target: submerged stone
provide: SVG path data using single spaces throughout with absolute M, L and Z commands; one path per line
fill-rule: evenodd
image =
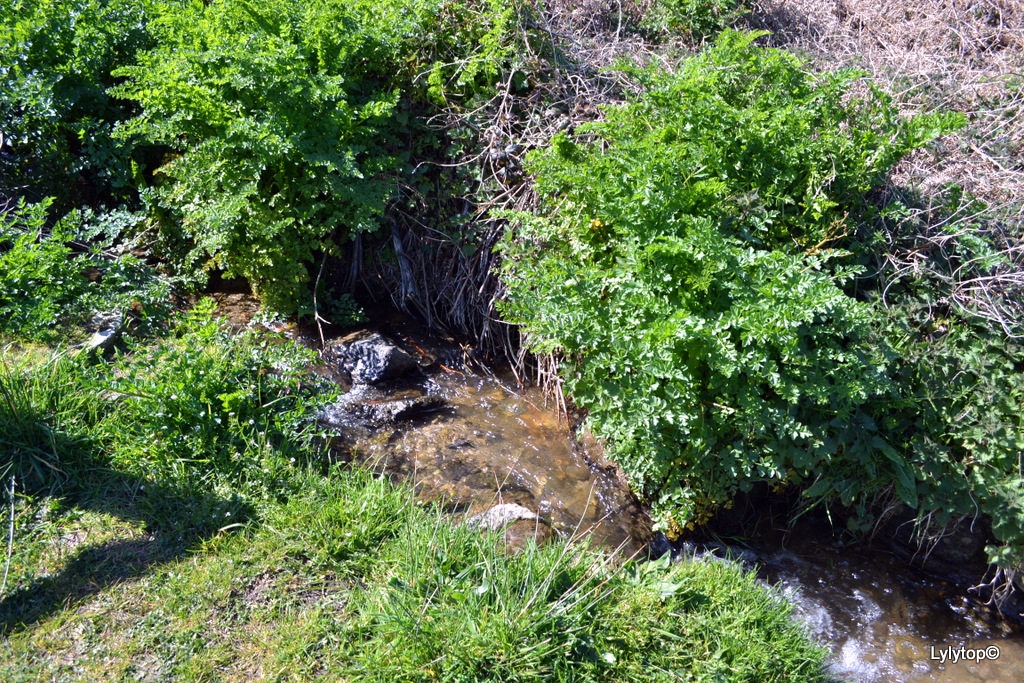
M 537 514 L 522 506 L 512 503 L 504 503 L 493 506 L 485 512 L 469 519 L 466 523 L 468 527 L 489 530 L 501 529 L 515 522 L 523 520 L 537 520 Z

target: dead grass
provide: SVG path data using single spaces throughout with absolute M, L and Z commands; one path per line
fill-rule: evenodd
M 887 226 L 889 252 L 883 257 L 883 287 L 887 289 L 905 277 L 927 275 L 945 283 L 948 294 L 939 305 L 980 318 L 1009 336 L 1024 337 L 1024 68 L 1024 5 L 1016 0 L 911 0 L 895 3 L 879 0 L 757 0 L 744 21 L 746 28 L 770 30 L 766 44 L 799 52 L 820 69 L 855 67 L 867 71 L 869 80 L 893 96 L 904 116 L 939 110 L 962 112 L 969 122 L 964 129 L 910 155 L 897 165 L 877 199 L 882 206 L 896 200 L 914 208 L 909 215 Z M 965 238 L 984 237 L 1001 256 L 1000 262 L 950 259 Z M 932 267 L 936 256 L 950 267 L 941 272 Z M 953 195 L 961 192 L 965 200 L 950 202 Z
M 916 186 L 928 195 L 953 182 L 991 205 L 1017 201 L 1015 216 L 1021 217 L 1020 199 L 1024 185 L 1024 117 L 1020 116 L 1024 98 L 1024 5 L 1014 0 L 912 0 L 896 3 L 879 0 L 758 0 L 746 20 L 747 26 L 772 31 L 767 44 L 806 53 L 819 68 L 858 67 L 868 71 L 872 79 L 895 97 L 905 116 L 938 109 L 965 112 L 971 123 L 963 133 L 936 150 L 918 152 L 905 159 L 891 176 L 894 183 Z

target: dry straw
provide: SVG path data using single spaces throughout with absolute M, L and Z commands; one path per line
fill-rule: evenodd
M 768 44 L 804 53 L 819 68 L 857 67 L 869 73 L 869 79 L 893 96 L 905 116 L 938 109 L 963 112 L 970 124 L 959 133 L 945 137 L 930 148 L 912 153 L 894 169 L 878 200 L 885 203 L 916 192 L 920 208 L 904 219 L 918 226 L 910 235 L 897 224 L 888 236 L 889 249 L 883 274 L 890 286 L 904 277 L 926 275 L 948 282 L 949 298 L 937 304 L 985 319 L 1009 336 L 1024 337 L 1024 116 L 1024 5 L 1017 0 L 906 0 L 895 4 L 886 0 L 758 0 L 743 21 L 748 27 L 772 30 Z M 939 272 L 931 266 L 936 255 L 946 262 L 960 240 L 972 236 L 986 237 L 1002 257 L 954 262 L 952 269 Z M 969 199 L 950 214 L 945 196 L 951 186 L 958 186 Z

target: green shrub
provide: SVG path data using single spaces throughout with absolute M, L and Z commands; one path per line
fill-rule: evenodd
M 859 293 L 871 301 L 873 363 L 884 369 L 891 381 L 889 390 L 867 402 L 854 422 L 861 441 L 872 448 L 842 455 L 844 464 L 822 472 L 804 495 L 856 501 L 849 525 L 864 531 L 872 527 L 872 507 L 889 506 L 889 487 L 880 485 L 874 494 L 861 482 L 865 472 L 874 477 L 872 452 L 883 452 L 887 445 L 911 466 L 895 483 L 906 502 L 916 490 L 923 541 L 963 516 L 983 516 L 990 520 L 996 543 L 987 548 L 989 560 L 1008 570 L 1024 560 L 1024 510 L 1021 499 L 1020 453 L 1024 450 L 1024 349 L 1018 337 L 1022 331 L 1014 277 L 1013 244 L 1021 229 L 1008 214 L 987 209 L 954 186 L 924 202 L 907 189 L 887 188 L 891 201 L 883 207 L 869 207 L 857 232 L 857 250 L 865 255 L 872 276 L 858 282 Z M 914 268 L 902 266 L 911 258 Z
M 736 492 L 757 482 L 810 484 L 827 471 L 858 469 L 841 501 L 850 505 L 895 480 L 898 496 L 912 506 L 918 501 L 913 472 L 905 456 L 858 427 L 862 405 L 892 388 L 871 350 L 870 307 L 850 296 L 858 268 L 842 245 L 854 248 L 846 216 L 863 205 L 865 194 L 897 159 L 958 121 L 939 115 L 902 120 L 888 98 L 874 89 L 858 99 L 848 93 L 856 72 L 811 75 L 794 55 L 752 46 L 757 35 L 725 32 L 714 47 L 683 64 L 677 73 L 644 72 L 645 91 L 628 105 L 606 109 L 606 121 L 581 127 L 575 139 L 562 135 L 530 160 L 539 188 L 554 209 L 548 216 L 519 216 L 522 228 L 505 242 L 505 276 L 510 288 L 505 313 L 528 328 L 535 351 L 560 351 L 567 355 L 566 390 L 590 413 L 592 425 L 610 442 L 636 490 L 653 503 L 658 524 L 669 532 L 704 518 Z
M 131 104 L 110 96 L 106 89 L 115 84 L 111 71 L 132 61 L 135 52 L 150 45 L 147 29 L 148 14 L 154 0 L 17 0 L 5 10 L 0 29 L 0 127 L 4 144 L 0 148 L 0 196 L 60 197 L 61 212 L 83 202 L 124 197 L 131 183 L 130 146 L 111 137 L 113 126 L 132 115 Z
M 331 0 L 239 2 L 191 2 L 168 6 L 151 27 L 159 44 L 139 57 L 139 64 L 115 72 L 128 81 L 113 92 L 139 102 L 144 112 L 120 131 L 123 138 L 136 135 L 172 150 L 147 196 L 163 212 L 166 244 L 187 243 L 183 264 L 192 273 L 216 267 L 247 278 L 271 309 L 294 310 L 309 279 L 306 266 L 317 251 L 338 252 L 349 237 L 377 229 L 384 206 L 395 186 L 394 175 L 403 163 L 393 141 L 405 137 L 408 119 L 395 112 L 406 67 L 404 49 L 413 39 L 434 3 L 429 0 L 380 2 Z
M 424 40 L 423 58 L 432 60 L 427 75 L 427 95 L 435 104 L 459 107 L 466 111 L 487 101 L 496 92 L 495 83 L 502 87 L 506 77 L 513 76 L 513 85 L 525 84 L 525 74 L 515 71 L 524 59 L 524 18 L 536 16 L 535 4 L 529 0 L 464 0 L 442 4 L 431 35 Z M 540 52 L 547 51 L 547 46 L 541 41 Z
M 1024 447 L 1024 348 L 1018 340 L 1008 339 L 975 320 L 941 312 L 933 297 L 921 300 L 895 296 L 889 307 L 876 306 L 874 319 L 878 337 L 893 350 L 884 362 L 893 381 L 892 391 L 870 402 L 864 411 L 875 419 L 865 419 L 857 426 L 872 439 L 882 438 L 906 458 L 913 468 L 911 484 L 919 495 L 921 516 L 940 529 L 960 515 L 986 515 L 991 522 L 993 534 L 998 543 L 985 549 L 990 561 L 1005 569 L 1014 569 L 1024 561 L 1024 484 L 1020 460 Z M 850 488 L 857 479 L 858 471 L 837 471 L 822 477 L 809 494 L 821 493 L 834 488 Z
M 123 210 L 97 214 L 87 210 L 73 212 L 47 229 L 47 212 L 51 204 L 50 199 L 36 205 L 22 202 L 0 214 L 0 333 L 53 341 L 66 339 L 69 327 L 84 324 L 90 314 L 99 311 L 133 311 L 136 320 L 148 324 L 162 320 L 169 312 L 172 281 L 161 277 L 131 254 L 120 254 L 112 248 L 119 240 L 122 232 L 132 228 L 139 217 Z
M 684 36 L 696 43 L 701 43 L 706 39 L 712 38 L 733 24 L 743 11 L 743 0 L 653 0 L 649 5 L 642 21 L 642 26 L 662 36 Z

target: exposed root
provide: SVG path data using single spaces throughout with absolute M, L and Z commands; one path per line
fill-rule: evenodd
M 566 411 L 553 359 L 536 359 L 524 351 L 524 339 L 518 328 L 503 321 L 496 307 L 506 293 L 498 277 L 501 256 L 494 250 L 505 229 L 506 220 L 496 217 L 507 211 L 530 211 L 538 207 L 538 198 L 521 165 L 526 152 L 547 145 L 555 134 L 601 117 L 601 106 L 621 101 L 631 83 L 610 68 L 622 57 L 644 62 L 655 57 L 654 49 L 633 31 L 641 10 L 634 2 L 572 2 L 557 0 L 546 5 L 524 1 L 515 39 L 520 53 L 491 99 L 470 109 L 453 103 L 428 122 L 453 138 L 470 136 L 476 140 L 473 150 L 454 162 L 426 161 L 419 165 L 437 173 L 440 181 L 455 185 L 473 174 L 468 193 L 439 208 L 410 185 L 399 188 L 399 198 L 387 212 L 392 231 L 393 254 L 374 258 L 360 277 L 371 295 L 386 291 L 397 308 L 419 315 L 432 326 L 476 339 L 477 354 L 507 358 L 520 382 L 536 375 L 537 383 L 556 392 L 561 410 Z M 439 228 L 437 220 L 420 220 L 420 216 L 450 216 L 456 228 Z
M 989 570 L 992 574 L 992 578 L 988 580 L 988 573 L 982 578 L 982 582 L 968 589 L 973 592 L 990 596 L 985 604 L 995 607 L 1001 611 L 1005 611 L 1005 607 L 1009 599 L 1013 595 L 1020 576 L 1021 567 L 1010 569 L 1002 568 L 992 564 Z M 1024 611 L 1017 616 L 1024 617 Z

